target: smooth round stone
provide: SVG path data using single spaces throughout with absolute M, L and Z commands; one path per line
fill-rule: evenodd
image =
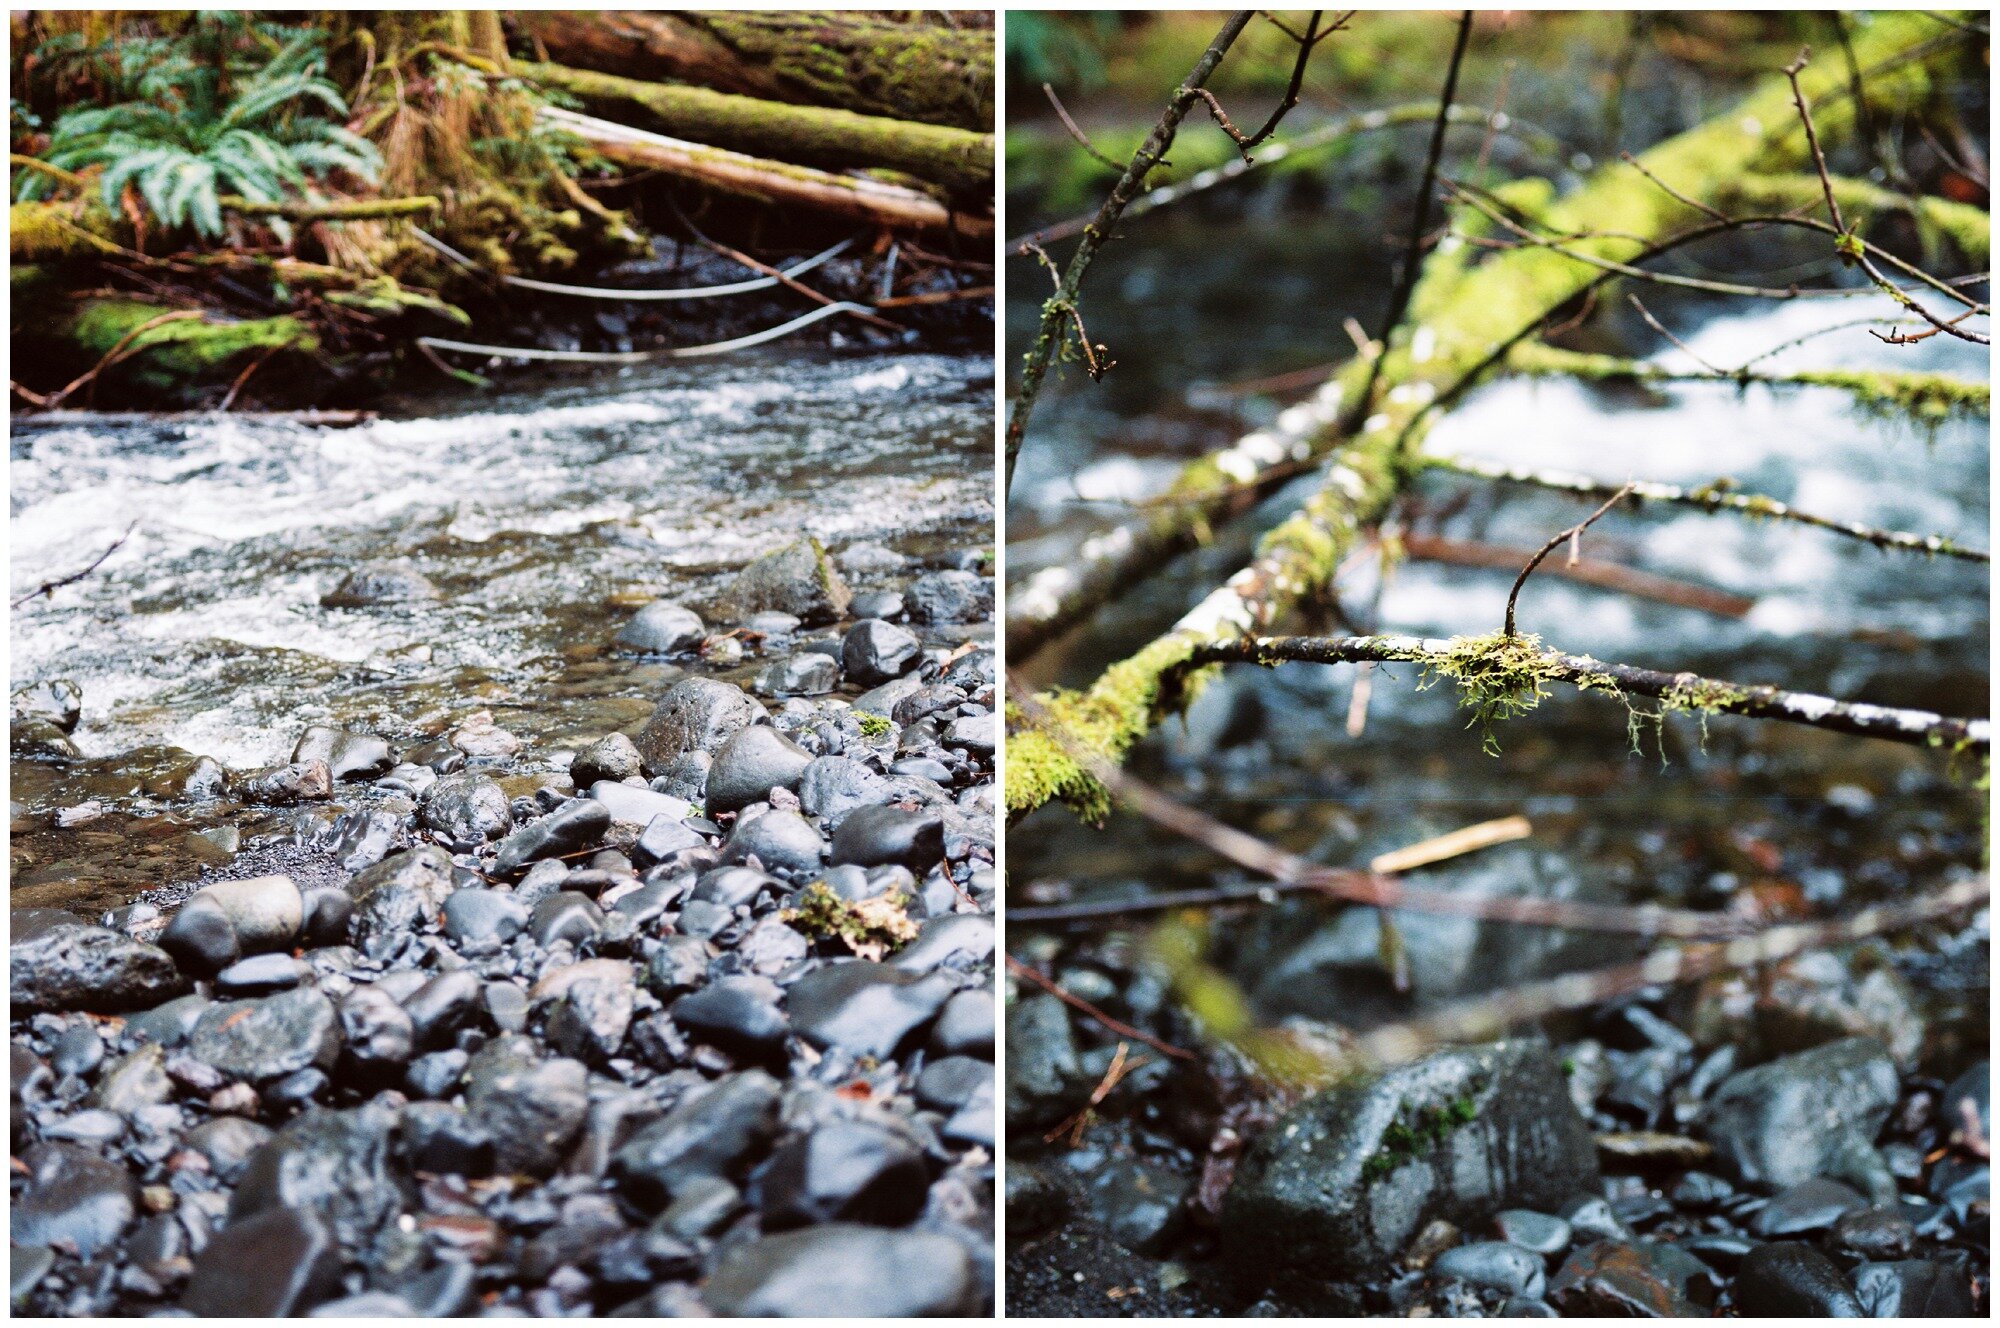
M 767 871 L 794 874 L 817 872 L 823 857 L 824 847 L 816 830 L 797 813 L 772 809 L 746 824 L 739 822 L 723 846 L 722 862 L 741 865 L 754 856 Z
M 1502 1240 L 1535 1253 L 1547 1256 L 1560 1253 L 1568 1247 L 1574 1236 L 1569 1223 L 1560 1218 L 1523 1209 L 1501 1211 L 1495 1218 L 1495 1225 Z
M 1862 1317 L 1862 1307 L 1839 1269 L 1832 1261 L 1811 1246 L 1793 1242 L 1776 1242 L 1755 1248 L 1743 1257 L 1734 1289 L 1737 1311 L 1745 1317 Z
M 746 867 L 731 866 L 714 869 L 701 877 L 689 897 L 694 900 L 716 904 L 729 909 L 752 903 L 760 892 L 767 890 L 780 893 L 784 887 L 775 878 Z
M 671 1000 L 706 984 L 709 967 L 718 952 L 703 939 L 682 935 L 664 939 L 649 959 L 645 976 L 646 988 L 661 1000 Z
M 818 1048 L 837 1047 L 858 1056 L 890 1059 L 904 1040 L 930 1022 L 954 990 L 948 979 L 936 974 L 921 977 L 883 964 L 857 959 L 831 964 L 802 976 L 788 991 L 787 1003 L 794 1030 Z
M 903 592 L 911 619 L 923 623 L 942 624 L 974 621 L 991 613 L 991 593 L 984 579 L 968 571 L 953 570 L 925 574 L 914 581 Z
M 637 747 L 629 737 L 622 733 L 613 733 L 585 747 L 573 760 L 570 766 L 570 775 L 576 788 L 587 788 L 600 781 L 616 783 L 643 774 L 643 762 Z
M 215 979 L 218 994 L 235 997 L 266 995 L 297 986 L 310 971 L 306 965 L 286 954 L 266 953 L 243 959 L 220 972 Z
M 970 1313 L 980 1296 L 979 1278 L 967 1246 L 949 1236 L 928 1231 L 890 1230 L 850 1223 L 833 1223 L 768 1236 L 731 1248 L 702 1289 L 703 1300 L 715 1313 L 740 1317 L 901 1317 L 952 1316 Z
M 707 635 L 705 625 L 699 615 L 684 606 L 662 599 L 647 605 L 620 627 L 614 639 L 617 646 L 634 653 L 671 655 L 698 649 Z
M 197 894 L 179 909 L 159 938 L 159 944 L 183 970 L 198 975 L 217 973 L 235 963 L 242 954 L 241 943 L 224 910 L 214 901 Z
M 772 663 L 758 677 L 758 690 L 766 694 L 780 697 L 825 695 L 835 690 L 841 679 L 841 664 L 824 653 L 806 650 Z
M 302 987 L 260 999 L 217 1003 L 201 1014 L 188 1043 L 191 1055 L 234 1078 L 254 1083 L 267 1083 L 308 1067 L 331 1067 L 341 1048 L 340 1024 L 332 1003 L 314 987 Z
M 744 630 L 768 637 L 785 637 L 795 634 L 801 626 L 801 620 L 792 614 L 772 611 L 754 613 L 741 624 Z
M 922 647 L 917 637 L 906 630 L 879 619 L 865 619 L 849 629 L 842 643 L 842 667 L 853 681 L 866 686 L 880 685 L 913 669 L 921 659 Z
M 898 806 L 883 805 L 859 808 L 846 817 L 832 840 L 831 861 L 836 864 L 852 864 L 867 867 L 896 864 L 921 873 L 943 858 L 943 821 L 936 813 L 907 810 Z
M 603 925 L 603 914 L 591 899 L 581 893 L 562 891 L 536 904 L 531 916 L 530 927 L 535 940 L 545 947 L 563 939 L 578 945 L 598 935 Z
M 1844 1214 L 1868 1207 L 1866 1199 L 1849 1186 L 1830 1179 L 1818 1178 L 1788 1188 L 1774 1197 L 1755 1215 L 1750 1224 L 1753 1234 L 1766 1238 L 1797 1235 L 1825 1230 L 1833 1226 Z
M 556 810 L 516 829 L 498 844 L 493 869 L 497 875 L 508 876 L 541 859 L 560 857 L 585 849 L 601 840 L 611 827 L 612 817 L 604 804 L 588 798 L 575 798 L 564 803 Z
M 126 1131 L 126 1121 L 118 1112 L 98 1108 L 85 1110 L 59 1119 L 43 1127 L 41 1134 L 47 1140 L 78 1143 L 95 1147 L 114 1142 L 122 1138 Z
M 354 909 L 354 899 L 342 888 L 330 886 L 306 891 L 302 896 L 303 918 L 300 941 L 306 948 L 321 948 L 344 944 Z
M 483 1004 L 483 984 L 479 976 L 467 968 L 437 975 L 401 1003 L 411 1019 L 416 1049 L 427 1050 L 443 1047 L 474 1019 Z
M 484 984 L 483 995 L 487 1015 L 497 1029 L 504 1033 L 518 1033 L 525 1028 L 529 1012 L 529 1004 L 526 992 L 516 982 L 497 980 Z
M 930 1177 L 920 1152 L 905 1139 L 877 1125 L 836 1120 L 780 1143 L 759 1175 L 765 1230 L 844 1220 L 861 1221 L 884 1226 L 902 1226 L 915 1218 L 923 1207 Z
M 84 1075 L 95 1069 L 105 1058 L 105 1045 L 94 1027 L 86 1023 L 78 1023 L 65 1030 L 51 1054 L 49 1064 L 60 1075 Z
M 948 965 L 962 967 L 982 962 L 992 954 L 996 943 L 994 919 L 984 914 L 949 914 L 925 921 L 917 938 L 894 956 L 894 967 L 912 972 L 929 972 Z
M 273 1132 L 266 1126 L 239 1116 L 216 1116 L 187 1133 L 186 1146 L 208 1161 L 212 1175 L 224 1185 L 236 1185 L 250 1159 L 271 1137 Z
M 415 1045 L 414 1025 L 409 1015 L 395 999 L 378 987 L 359 987 L 343 999 L 338 1008 L 346 1057 L 365 1074 L 397 1072 L 410 1061 Z
M 411 1063 L 403 1081 L 414 1098 L 433 1100 L 446 1098 L 455 1090 L 462 1078 L 470 1058 L 468 1053 L 458 1047 L 425 1054 Z
M 17 1173 L 27 1180 L 10 1205 L 10 1233 L 14 1246 L 68 1244 L 87 1259 L 116 1242 L 137 1214 L 139 1187 L 123 1166 L 104 1159 L 91 1149 L 67 1143 L 40 1143 L 28 1149 L 17 1162 Z
M 933 1054 L 940 1056 L 973 1056 L 989 1062 L 994 1059 L 996 1004 L 991 992 L 983 988 L 958 992 L 947 1001 L 931 1031 L 929 1046 Z
M 611 1169 L 625 1195 L 648 1211 L 657 1211 L 683 1194 L 690 1181 L 740 1173 L 739 1161 L 762 1147 L 777 1131 L 780 1088 L 770 1074 L 754 1068 L 728 1076 L 700 1093 L 685 1096 L 664 1116 L 642 1127 L 614 1156 Z
M 801 776 L 797 788 L 802 808 L 817 818 L 826 830 L 837 831 L 848 816 L 859 809 L 887 801 L 894 793 L 889 781 L 859 761 L 843 756 L 822 755 L 814 759 Z
M 1865 1262 L 1891 1262 L 1907 1258 L 1915 1248 L 1917 1236 L 1914 1224 L 1905 1216 L 1892 1209 L 1861 1208 L 1843 1212 L 1834 1223 L 1831 1235 L 1833 1249 L 1854 1259 Z
M 946 748 L 961 748 L 975 756 L 991 755 L 995 751 L 997 730 L 995 717 L 991 712 L 973 716 L 962 716 L 952 721 L 943 732 L 941 742 Z
M 196 1259 L 180 1307 L 198 1316 L 275 1318 L 299 1316 L 339 1291 L 341 1251 L 331 1226 L 315 1212 L 279 1206 L 227 1224 L 212 1236 Z
M 307 728 L 296 744 L 290 760 L 295 763 L 317 760 L 324 762 L 335 780 L 373 779 L 387 773 L 395 764 L 394 754 L 388 743 L 376 735 L 316 725 Z
M 899 618 L 905 613 L 905 603 L 902 595 L 895 591 L 873 591 L 856 595 L 850 606 L 850 612 L 858 618 L 892 620 Z
M 485 888 L 475 888 L 457 890 L 446 899 L 442 912 L 445 931 L 452 940 L 461 943 L 473 941 L 510 941 L 529 924 L 529 911 L 511 894 Z
M 725 906 L 704 901 L 690 901 L 682 910 L 677 923 L 678 929 L 684 935 L 702 940 L 706 940 L 720 933 L 734 922 L 734 912 Z
M 204 888 L 196 895 L 213 901 L 228 919 L 245 953 L 291 948 L 303 925 L 303 899 L 298 886 L 286 875 L 269 875 L 250 879 L 218 882 Z
M 1433 1274 L 1504 1294 L 1539 1299 L 1547 1287 L 1542 1259 L 1538 1254 L 1506 1241 L 1486 1241 L 1457 1246 L 1440 1254 L 1431 1266 Z
M 773 787 L 795 790 L 814 756 L 769 725 L 753 725 L 736 734 L 716 753 L 706 784 L 706 812 L 712 817 L 738 811 L 751 804 L 769 799 Z
M 919 1076 L 914 1090 L 920 1104 L 935 1110 L 954 1111 L 992 1083 L 995 1071 L 991 1062 L 964 1056 L 948 1056 L 932 1061 Z
M 732 1052 L 761 1056 L 781 1054 L 790 1030 L 789 1022 L 779 1005 L 781 993 L 774 983 L 762 977 L 744 975 L 721 978 L 700 990 L 675 1000 L 670 1009 L 673 1020 L 693 1037 Z
M 1724 1178 L 1706 1172 L 1687 1172 L 1673 1187 L 1669 1198 L 1678 1206 L 1689 1208 L 1710 1208 L 1723 1203 L 1735 1196 L 1735 1187 Z

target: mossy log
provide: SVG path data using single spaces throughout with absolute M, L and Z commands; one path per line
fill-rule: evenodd
M 899 170 L 957 192 L 990 196 L 994 173 L 995 143 L 991 134 L 818 107 L 805 107 L 693 87 L 639 81 L 555 64 L 515 61 L 514 72 L 537 83 L 580 99 L 593 113 L 615 118 L 633 117 L 644 127 L 711 145 L 826 168 L 877 167 Z
M 891 230 L 926 232 L 954 230 L 969 240 L 991 239 L 991 220 L 959 213 L 919 191 L 866 178 L 840 175 L 654 134 L 556 108 L 544 108 L 542 115 L 587 143 L 596 154 L 621 165 L 658 170 L 685 178 L 722 192 L 778 206 L 801 207 Z
M 1623 381 L 1651 385 L 1706 382 L 1774 387 L 1815 387 L 1843 392 L 1865 410 L 1899 414 L 1920 423 L 1935 423 L 1956 414 L 1990 415 L 1990 385 L 1936 372 L 1844 369 L 1765 372 L 1749 369 L 1732 371 L 1672 370 L 1653 363 L 1614 356 L 1566 350 L 1541 343 L 1524 343 L 1510 354 L 1507 367 L 1514 372 L 1534 376 L 1564 376 L 1599 382 Z
M 10 208 L 10 258 L 13 263 L 41 263 L 121 254 L 120 220 L 90 197 L 79 200 L 14 202 Z
M 122 370 L 150 389 L 167 393 L 224 381 L 251 354 L 278 351 L 312 354 L 319 349 L 319 339 L 306 320 L 288 315 L 252 320 L 230 320 L 209 314 L 146 326 L 174 310 L 162 305 L 136 300 L 94 299 L 81 302 L 61 332 L 87 356 L 100 360 L 118 350 Z
M 513 26 L 549 59 L 567 65 L 650 81 L 676 79 L 727 92 L 797 104 L 825 106 L 902 120 L 991 132 L 994 113 L 994 36 L 990 30 L 960 30 L 924 22 L 905 22 L 885 13 L 810 11 L 528 11 L 511 14 Z
M 222 195 L 218 200 L 223 209 L 251 216 L 271 216 L 299 222 L 327 222 L 380 220 L 426 216 L 437 213 L 443 205 L 438 198 L 422 195 L 412 197 L 323 201 L 289 200 L 261 202 L 232 195 Z
M 1983 268 L 1990 257 L 1991 215 L 1980 207 L 1931 196 L 1910 197 L 1860 179 L 1833 176 L 1834 195 L 1849 225 L 1866 224 L 1884 216 L 1906 216 L 1914 222 L 1928 250 L 1935 250 L 1938 237 L 1949 238 L 1961 259 Z M 1758 212 L 1787 212 L 1804 209 L 1824 212 L 1824 186 L 1818 174 L 1752 175 L 1730 183 L 1723 201 Z
M 1367 378 L 1365 362 L 1356 360 L 1317 396 L 1218 456 L 1191 463 L 1176 486 L 1188 500 L 1175 509 L 1183 543 L 1199 539 L 1212 518 L 1273 472 L 1335 454 L 1324 488 L 1260 541 L 1257 558 L 1183 617 L 1172 630 L 1110 668 L 1083 692 L 1058 691 L 1039 698 L 1051 721 L 1107 759 L 1117 763 L 1160 717 L 1188 704 L 1211 673 L 1185 667 L 1203 646 L 1261 632 L 1326 590 L 1362 528 L 1379 520 L 1414 469 L 1415 450 L 1435 412 L 1502 364 L 1506 349 L 1549 314 L 1606 279 L 1600 267 L 1549 248 L 1510 249 L 1475 264 L 1475 247 L 1450 236 L 1427 259 L 1403 328 L 1390 338 L 1372 401 L 1353 400 Z M 1511 204 L 1533 213 L 1544 230 L 1580 236 L 1570 247 L 1593 257 L 1628 263 L 1660 240 L 1704 220 L 1702 212 L 1657 186 L 1645 171 L 1696 200 L 1713 200 L 1745 175 L 1790 173 L 1810 160 L 1787 81 L 1774 76 L 1720 115 L 1641 154 L 1644 172 L 1624 163 L 1603 167 L 1562 200 L 1544 182 L 1528 181 L 1509 191 Z M 1054 737 L 1018 723 L 1009 740 L 1005 796 L 1010 816 L 1019 817 L 1058 797 L 1093 820 L 1110 810 L 1105 791 Z M 1915 14 L 1883 14 L 1854 43 L 1874 112 L 1916 107 L 1932 90 L 1931 70 L 1913 54 L 1933 42 L 1935 27 Z M 1820 61 L 1800 75 L 1822 140 L 1835 141 L 1851 133 L 1855 117 L 1839 62 Z M 1128 583 L 1159 563 L 1130 560 L 1129 550 L 1153 541 L 1130 541 L 1117 579 L 1065 570 L 1064 584 L 1029 600 L 1040 616 L 1075 619 L 1084 586 Z

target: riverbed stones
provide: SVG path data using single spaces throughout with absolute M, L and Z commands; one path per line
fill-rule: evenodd
M 441 598 L 441 592 L 430 580 L 408 563 L 397 561 L 357 568 L 347 573 L 333 590 L 325 594 L 320 601 L 323 607 L 342 608 L 362 608 L 434 601 Z
M 942 859 L 944 835 L 943 819 L 935 813 L 912 810 L 894 805 L 863 806 L 844 817 L 832 840 L 830 861 L 835 864 L 851 864 L 866 867 L 900 865 L 920 874 Z
M 715 755 L 706 786 L 706 812 L 713 817 L 735 812 L 753 803 L 767 800 L 773 787 L 795 790 L 814 756 L 788 737 L 767 725 L 754 725 L 740 730 Z
M 439 848 L 427 845 L 399 853 L 355 876 L 347 887 L 355 902 L 349 930 L 358 944 L 373 936 L 412 932 L 436 918 L 455 886 L 451 861 Z
M 729 612 L 740 620 L 763 610 L 790 614 L 808 626 L 839 620 L 846 612 L 853 595 L 829 559 L 819 539 L 808 536 L 758 558 L 739 572 L 722 594 Z
M 1795 1242 L 1776 1242 L 1756 1247 L 1744 1256 L 1734 1287 L 1736 1307 L 1742 1316 L 1780 1318 L 1863 1317 L 1860 1305 L 1837 1265 L 1812 1246 Z
M 767 1236 L 731 1250 L 703 1289 L 703 1300 L 714 1313 L 743 1317 L 915 1317 L 968 1314 L 978 1302 L 977 1276 L 970 1253 L 963 1244 L 942 1233 L 916 1230 L 888 1230 L 856 1224 L 835 1223 Z
M 699 649 L 707 634 L 707 628 L 700 616 L 692 610 L 672 601 L 660 600 L 647 605 L 621 626 L 615 637 L 615 644 L 622 649 L 641 654 L 674 655 Z
M 882 619 L 863 619 L 847 631 L 842 644 L 842 668 L 854 682 L 867 686 L 875 686 L 900 676 L 916 666 L 921 658 L 922 648 L 917 636 Z
M 476 771 L 463 771 L 439 778 L 426 789 L 419 804 L 424 825 L 437 834 L 447 846 L 459 851 L 473 849 L 506 835 L 514 826 L 508 795 L 492 777 Z
M 314 987 L 301 987 L 259 999 L 219 1002 L 204 1011 L 189 1038 L 190 1054 L 235 1079 L 263 1084 L 308 1068 L 331 1069 L 341 1049 L 340 1020 L 330 1000 Z
M 195 976 L 211 976 L 238 961 L 242 952 L 241 942 L 227 914 L 215 900 L 198 893 L 179 909 L 159 937 L 159 944 L 185 972 Z
M 991 615 L 993 602 L 990 582 L 974 573 L 960 569 L 927 573 L 913 581 L 903 592 L 907 612 L 912 621 L 930 624 L 950 624 L 974 621 Z
M 229 1213 L 232 1224 L 274 1210 L 313 1211 L 327 1220 L 344 1246 L 359 1247 L 373 1237 L 404 1203 L 403 1191 L 388 1162 L 397 1113 L 386 1106 L 373 1102 L 345 1110 L 311 1109 L 289 1122 L 252 1156 L 231 1199 Z
M 1773 1191 L 1822 1177 L 1850 1180 L 1871 1197 L 1893 1199 L 1897 1190 L 1872 1142 L 1897 1101 L 1901 1081 L 1893 1058 L 1884 1046 L 1870 1038 L 1849 1038 L 1740 1072 L 1720 1084 L 1698 1124 L 1702 1133 L 1741 1180 Z
M 740 731 L 764 716 L 763 707 L 733 684 L 709 678 L 695 677 L 683 679 L 669 688 L 634 740 L 648 776 L 665 775 L 676 762 L 694 751 L 712 755 Z
M 188 981 L 165 950 L 103 927 L 90 925 L 60 910 L 12 910 L 9 952 L 10 1006 L 15 1013 L 72 1010 L 111 1013 L 145 1009 L 182 994 Z
M 753 858 L 769 871 L 789 875 L 807 875 L 818 871 L 826 848 L 813 826 L 797 813 L 785 810 L 770 810 L 747 821 L 740 820 L 723 846 L 721 858 L 724 863 L 747 863 Z
M 26 1186 L 15 1194 L 10 1207 L 10 1236 L 15 1246 L 51 1245 L 63 1241 L 88 1259 L 117 1241 L 138 1212 L 139 1188 L 123 1167 L 82 1146 L 65 1143 L 41 1143 L 30 1148 L 20 1157 L 17 1174 L 25 1174 Z
M 841 663 L 828 654 L 813 650 L 804 650 L 769 664 L 758 676 L 757 689 L 760 693 L 777 697 L 805 697 L 826 695 L 834 691 L 841 680 Z
M 500 1167 L 540 1176 L 550 1175 L 561 1162 L 583 1124 L 589 1108 L 586 1066 L 572 1058 L 540 1058 L 532 1042 L 517 1035 L 497 1038 L 473 1057 L 466 1074 L 466 1097 L 468 1117 L 491 1135 Z
M 776 1133 L 780 1087 L 770 1075 L 754 1068 L 724 1078 L 697 1095 L 692 1093 L 661 1118 L 643 1127 L 613 1157 L 612 1171 L 626 1195 L 648 1211 L 659 1212 L 694 1178 L 730 1177 L 744 1157 Z
M 930 1178 L 920 1151 L 902 1137 L 881 1126 L 862 1122 L 832 1121 L 780 1143 L 758 1175 L 766 1231 L 841 1220 L 900 1227 L 915 1218 L 922 1209 Z
M 38 720 L 48 723 L 65 735 L 74 733 L 81 719 L 82 690 L 79 684 L 67 677 L 31 682 L 10 692 L 10 715 L 17 722 L 24 720 Z
M 937 975 L 917 975 L 874 961 L 851 960 L 831 964 L 800 977 L 788 993 L 788 1007 L 794 1030 L 817 1048 L 837 1047 L 854 1055 L 890 1059 L 905 1040 L 927 1025 L 954 991 L 953 985 Z
M 1397 1256 L 1426 1223 L 1441 1218 L 1463 1227 L 1482 1225 L 1507 1207 L 1552 1208 L 1573 1191 L 1595 1186 L 1598 1165 L 1592 1135 L 1570 1101 L 1560 1066 L 1544 1042 L 1516 1040 L 1440 1052 L 1367 1082 L 1322 1091 L 1294 1108 L 1263 1134 L 1243 1157 L 1225 1203 L 1222 1229 L 1226 1254 L 1236 1268 L 1271 1285 L 1288 1278 L 1312 1285 L 1364 1277 Z
M 507 942 L 527 927 L 530 913 L 512 894 L 484 888 L 459 889 L 446 898 L 442 912 L 442 920 L 447 935 L 456 942 Z
M 612 825 L 611 813 L 604 803 L 590 799 L 571 799 L 552 812 L 516 829 L 498 844 L 493 869 L 496 875 L 512 875 L 540 859 L 560 857 L 587 848 L 600 841 Z
M 315 725 L 307 728 L 296 743 L 291 756 L 291 763 L 324 762 L 335 781 L 374 779 L 387 773 L 395 764 L 394 754 L 388 743 L 377 735 L 335 728 L 324 725 Z
M 571 762 L 570 775 L 576 787 L 587 788 L 600 781 L 615 783 L 642 775 L 643 765 L 641 755 L 631 739 L 623 733 L 613 733 L 590 744 L 581 750 Z
M 205 887 L 189 900 L 204 899 L 215 905 L 228 920 L 244 954 L 289 949 L 300 934 L 304 920 L 304 900 L 296 883 L 287 875 L 275 874 L 240 880 L 219 881 Z
M 1549 1285 L 1549 1299 L 1567 1315 L 1657 1318 L 1698 1317 L 1713 1298 L 1708 1269 L 1697 1259 L 1674 1246 L 1653 1241 L 1601 1239 L 1588 1243 L 1570 1254 Z
M 694 1039 L 733 1053 L 764 1060 L 782 1057 L 790 1030 L 789 1021 L 780 1006 L 782 991 L 766 977 L 743 974 L 725 977 L 675 1000 L 670 1009 L 673 1020 Z M 685 964 L 696 956 L 690 955 L 680 960 L 681 968 L 671 961 L 658 979 L 659 986 L 670 988 L 687 977 Z
M 656 818 L 666 817 L 675 822 L 681 821 L 694 811 L 692 803 L 685 799 L 644 786 L 606 780 L 600 780 L 588 786 L 587 797 L 604 805 L 615 824 L 649 826 Z

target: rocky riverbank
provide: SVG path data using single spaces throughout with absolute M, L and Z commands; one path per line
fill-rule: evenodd
M 1552 1044 L 1537 1037 L 1438 1052 L 1407 1066 L 1305 1096 L 1259 1083 L 1231 1051 L 1178 1062 L 1125 1039 L 1141 1066 L 1123 1076 L 1081 1132 L 1066 1127 L 1111 1066 L 1119 1037 L 1026 985 L 1008 1007 L 1007 1307 L 1019 1315 L 1833 1316 L 1974 1316 L 1990 1307 L 1989 1067 L 1977 1049 L 1943 1053 L 1959 1067 L 1939 1078 L 1937 1050 L 1956 1042 L 1916 1013 L 1909 984 L 1967 991 L 1983 1004 L 1989 943 L 1983 922 L 1890 951 L 1814 955 L 1783 966 L 1763 984 L 1717 980 L 1695 993 L 1653 992 L 1602 1010 Z M 1183 1047 L 1202 1047 L 1199 1032 L 1127 944 L 1041 941 L 1026 948 L 1069 991 L 1147 1033 Z M 1338 1031 L 1296 1015 L 1281 1025 L 1290 1036 L 1332 1046 Z
M 574 747 L 521 739 L 473 702 L 443 731 L 409 736 L 310 726 L 283 765 L 250 772 L 191 757 L 166 785 L 131 792 L 153 810 L 199 807 L 220 865 L 99 916 L 21 908 L 11 915 L 12 1305 L 18 1314 L 387 1314 L 961 1314 L 987 1309 L 993 1241 L 993 713 L 992 590 L 975 553 L 926 571 L 875 545 L 829 553 L 808 537 L 751 562 L 702 607 L 657 600 L 614 628 L 617 651 L 658 660 L 650 716 Z M 17 755 L 60 774 L 76 756 L 77 690 L 50 678 L 15 696 Z M 357 569 L 327 596 L 362 613 L 437 595 L 420 572 L 384 563 Z

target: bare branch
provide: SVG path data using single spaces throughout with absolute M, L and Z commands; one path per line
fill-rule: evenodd
M 1093 144 L 1069 114 L 1051 84 L 1044 81 L 1042 85 L 1043 92 L 1068 133 L 1091 157 L 1115 170 L 1124 170 L 1124 164 L 1100 150 Z
M 136 518 L 114 541 L 94 558 L 87 566 L 76 572 L 51 581 L 46 581 L 32 591 L 11 601 L 10 608 L 17 609 L 36 598 L 53 595 L 55 590 L 78 582 L 88 577 L 127 541 L 139 523 Z
M 1510 638 L 1516 637 L 1516 608 L 1519 595 L 1531 574 L 1550 553 L 1563 544 L 1577 540 L 1585 529 L 1605 515 L 1632 491 L 1629 484 L 1616 492 L 1584 520 L 1556 534 L 1536 552 L 1519 574 L 1509 593 L 1505 610 L 1503 635 Z
M 1110 1016 L 1094 1005 L 1068 991 L 1045 974 L 1007 953 L 1005 963 L 1010 972 L 1029 981 L 1053 996 L 1095 1020 L 1119 1036 L 1139 1041 L 1175 1059 L 1192 1060 L 1194 1054 L 1170 1044 Z

